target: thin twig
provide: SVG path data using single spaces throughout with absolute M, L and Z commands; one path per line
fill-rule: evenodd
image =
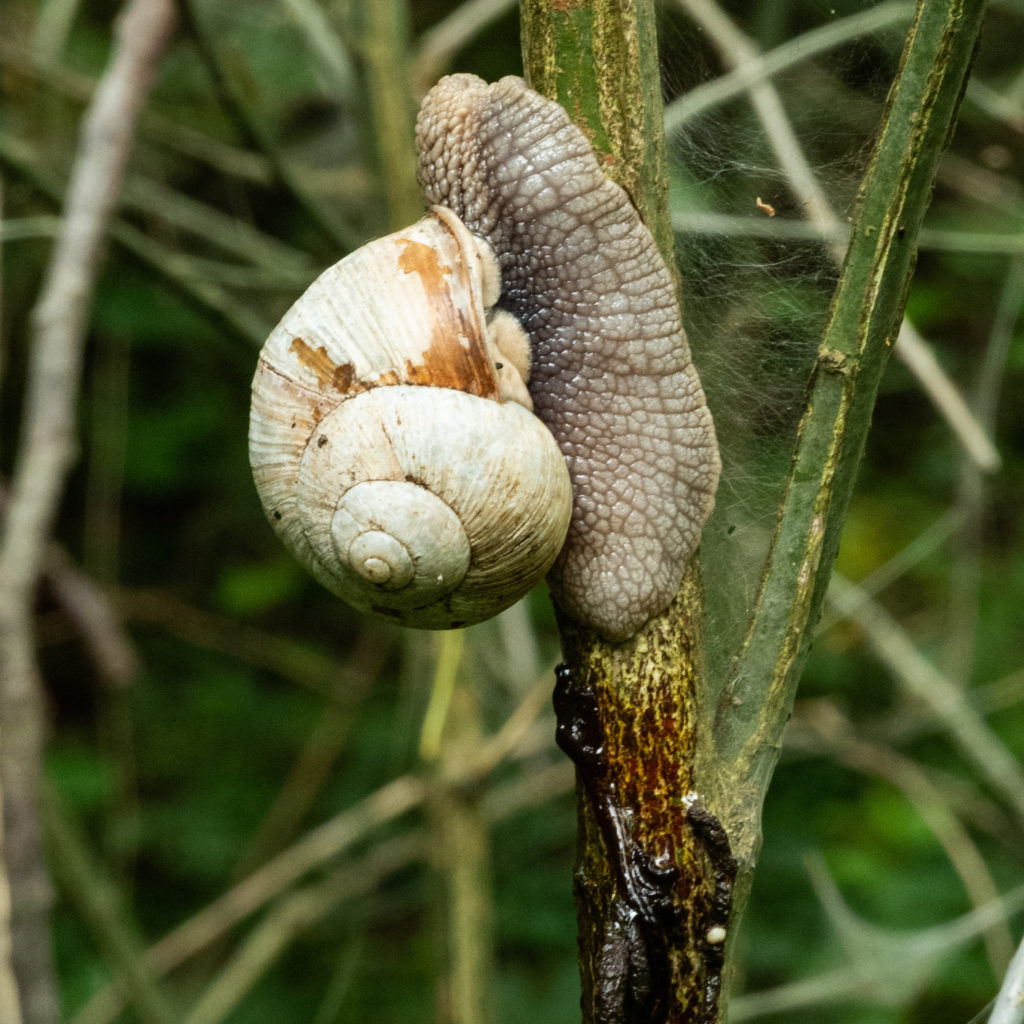
M 949 510 L 933 522 L 892 557 L 872 571 L 869 575 L 857 583 L 865 597 L 873 598 L 887 589 L 949 541 L 963 525 L 963 516 L 955 510 Z M 833 609 L 826 609 L 815 630 L 821 636 L 841 618 Z
M 481 809 L 481 787 L 465 783 L 480 760 L 482 729 L 479 707 L 479 654 L 469 646 L 464 659 L 455 668 L 452 691 L 444 703 L 444 721 L 439 723 L 441 742 L 430 764 L 430 847 L 434 853 L 433 863 L 444 888 L 444 972 L 442 984 L 447 995 L 447 1017 L 452 1024 L 479 1024 L 492 1019 L 495 1007 L 490 1005 L 494 956 L 489 865 L 490 830 Z M 443 642 L 439 651 L 437 678 L 443 675 L 442 668 L 450 649 Z M 484 633 L 478 630 L 466 633 L 471 645 L 481 646 Z
M 58 62 L 64 50 L 71 27 L 81 5 L 81 0 L 60 0 L 60 2 L 41 3 L 38 16 L 31 40 L 31 51 L 35 59 L 45 65 Z
M 935 785 L 921 766 L 890 747 L 871 742 L 858 736 L 854 726 L 832 702 L 820 700 L 803 705 L 787 733 L 787 744 L 809 741 L 819 754 L 830 756 L 862 773 L 886 779 L 903 792 L 942 847 L 961 880 L 973 907 L 977 908 L 999 898 L 998 888 L 974 840 L 955 812 L 948 794 Z M 987 931 L 984 937 L 990 965 L 997 978 L 1012 955 L 1013 943 L 1008 924 L 1003 920 Z
M 3 815 L 3 797 L 2 778 L 0 778 L 0 1019 L 11 1024 L 21 1024 L 22 1019 L 18 989 L 11 961 L 10 892 L 4 856 Z
M 228 333 L 236 335 L 258 346 L 264 341 L 271 327 L 253 310 L 241 302 L 234 301 L 225 291 L 203 277 L 190 256 L 182 252 L 171 252 L 127 221 L 114 217 L 107 226 L 108 233 L 117 243 L 164 278 L 186 298 L 217 320 Z M 22 141 L 0 130 L 0 160 L 52 201 L 58 202 L 62 190 L 31 148 Z
M 335 700 L 339 691 L 339 678 L 345 679 L 349 689 L 358 690 L 363 684 L 344 663 L 303 642 L 244 625 L 236 620 L 203 610 L 168 593 L 156 590 L 122 589 L 114 599 L 118 609 L 131 624 L 154 626 L 190 645 L 219 652 L 245 664 L 275 673 L 290 682 Z M 375 631 L 370 638 L 383 653 L 390 652 L 394 640 L 393 635 Z
M 1002 463 L 1001 457 L 984 429 L 966 404 L 963 395 L 940 365 L 931 346 L 920 335 L 909 320 L 905 319 L 901 325 L 894 353 L 911 371 L 924 391 L 980 471 L 990 473 L 997 471 Z
M 267 185 L 273 180 L 273 173 L 267 161 L 260 154 L 225 143 L 198 130 L 172 120 L 153 111 L 145 111 L 140 118 L 139 136 L 169 147 L 177 153 L 229 176 L 256 184 Z M 92 77 L 58 65 L 42 65 L 34 59 L 21 41 L 0 36 L 0 63 L 6 73 L 28 79 L 33 86 L 38 85 L 83 107 L 91 100 L 96 83 Z M 309 177 L 309 169 L 305 168 L 297 171 L 303 179 Z
M 334 694 L 326 703 L 320 718 L 300 750 L 291 770 L 285 778 L 277 795 L 236 864 L 235 877 L 243 876 L 277 853 L 288 843 L 332 772 L 335 762 L 343 750 L 359 706 L 373 687 L 390 652 L 390 645 L 379 643 L 376 633 L 368 631 L 362 635 L 342 670 L 336 670 L 326 681 L 334 683 Z
M 965 459 L 961 464 L 956 497 L 954 505 L 964 522 L 953 559 L 947 615 L 949 634 L 945 655 L 945 668 L 954 680 L 965 686 L 974 666 L 980 608 L 983 532 L 987 508 L 987 482 L 975 463 Z M 994 430 L 998 405 L 1013 337 L 1024 303 L 1024 255 L 1011 261 L 996 310 L 975 388 L 973 411 L 981 427 L 990 433 Z
M 59 545 L 51 542 L 47 544 L 43 560 L 43 574 L 57 602 L 77 626 L 83 642 L 91 655 L 96 672 L 104 682 L 117 687 L 126 686 L 132 682 L 138 669 L 138 661 L 134 650 L 108 597 L 72 560 L 68 552 Z M 9 499 L 6 487 L 0 481 L 0 522 L 6 510 Z
M 308 282 L 312 275 L 312 264 L 308 255 L 239 218 L 224 213 L 197 198 L 186 195 L 155 179 L 137 175 L 126 183 L 124 194 L 124 207 L 134 208 L 178 230 L 187 232 L 251 264 L 276 272 L 284 278 L 283 286 L 288 287 L 303 279 Z
M 778 216 L 769 218 L 695 210 L 675 210 L 672 214 L 673 230 L 678 234 L 701 235 L 716 237 L 741 237 L 767 239 L 775 241 L 806 241 L 845 245 L 849 238 L 849 224 L 840 224 L 828 232 L 806 221 Z M 918 240 L 918 250 L 1017 256 L 1024 255 L 1024 231 L 988 231 L 922 228 Z
M 314 830 L 217 899 L 184 924 L 167 935 L 149 950 L 149 960 L 161 972 L 169 970 L 209 944 L 211 935 L 218 937 L 229 927 L 254 911 L 274 895 L 288 888 L 310 870 L 336 856 L 366 834 L 420 806 L 425 790 L 422 782 L 411 776 L 401 776 L 335 818 Z
M 442 736 L 449 714 L 459 668 L 463 655 L 465 639 L 465 630 L 444 631 L 437 635 L 437 656 L 428 705 L 423 718 L 419 742 L 419 755 L 422 760 L 429 763 L 440 757 Z
M 0 224 L 0 241 L 7 242 L 41 238 L 55 238 L 59 232 L 60 218 L 56 216 L 44 215 L 8 219 Z
M 142 942 L 129 921 L 117 889 L 94 861 L 85 839 L 54 793 L 49 793 L 43 802 L 47 836 L 55 870 L 62 881 L 62 887 L 91 928 L 129 1001 L 145 1024 L 176 1024 L 177 1016 L 172 1010 L 149 965 L 141 954 Z
M 347 100 L 355 91 L 356 73 L 349 53 L 342 38 L 336 30 L 322 3 L 311 0 L 282 0 L 282 4 L 304 37 L 310 53 L 315 56 L 322 73 L 319 77 L 331 98 L 337 101 Z
M 244 997 L 269 968 L 301 934 L 336 910 L 339 905 L 374 889 L 396 872 L 432 854 L 432 845 L 425 829 L 421 828 L 384 841 L 355 864 L 347 864 L 332 871 L 325 881 L 282 894 L 246 938 L 187 1018 L 187 1024 L 218 1024 Z M 506 820 L 522 810 L 546 802 L 553 794 L 569 793 L 574 779 L 571 765 L 561 761 L 554 765 L 534 769 L 525 778 L 504 784 L 492 793 L 485 806 L 484 820 L 490 824 Z
M 202 950 L 223 938 L 237 923 L 296 886 L 305 875 L 335 859 L 379 827 L 423 806 L 427 791 L 424 783 L 412 775 L 399 777 L 309 833 L 163 937 L 149 949 L 145 956 L 158 976 L 173 970 Z M 574 778 L 572 766 L 561 759 L 552 766 L 540 765 L 487 796 L 482 806 L 487 823 L 499 821 L 571 790 Z M 465 769 L 464 785 L 477 785 L 487 771 L 497 766 L 496 758 L 503 753 L 521 760 L 532 757 L 537 748 L 525 725 L 539 710 L 535 690 L 531 690 L 494 737 L 483 742 Z M 71 1024 L 109 1024 L 124 1008 L 123 996 L 115 987 L 108 986 L 98 991 Z
M 730 1006 L 730 1021 L 738 1022 L 774 1015 L 782 1015 L 816 1006 L 829 1007 L 848 1001 L 871 1005 L 892 1004 L 918 991 L 922 983 L 950 953 L 963 947 L 994 924 L 1018 911 L 1024 903 L 1024 886 L 1020 886 L 1000 898 L 951 921 L 915 932 L 875 929 L 858 919 L 854 922 L 865 934 L 859 957 L 851 957 L 849 963 L 776 988 L 751 993 L 735 998 Z M 852 918 L 850 911 L 842 905 L 847 918 Z
M 4 219 L 4 179 L 0 174 L 0 399 L 2 399 L 5 365 L 5 357 L 2 325 L 3 327 L 2 317 L 3 311 L 2 307 L 3 293 L 3 243 L 12 237 L 8 232 L 8 224 Z M 0 442 L 3 442 L 2 434 L 0 434 Z
M 256 149 L 264 155 L 279 182 L 288 190 L 310 220 L 321 232 L 329 242 L 345 251 L 350 251 L 358 246 L 361 240 L 350 227 L 328 214 L 326 210 L 311 194 L 281 149 L 273 135 L 250 104 L 246 95 L 225 65 L 213 33 L 207 23 L 208 15 L 201 12 L 194 0 L 177 0 L 179 8 L 225 108 Z
M 11 934 L 11 912 L 10 889 L 4 851 L 3 800 L 3 774 L 0 770 L 0 1020 L 8 1021 L 12 1024 L 21 1024 L 21 1008 L 17 985 L 12 963 Z M 3 178 L 0 176 L 0 271 L 2 271 L 3 259 L 2 246 L 5 236 L 2 230 L 4 205 Z M 0 330 L 0 395 L 2 395 L 4 362 L 3 335 Z M 0 325 L 2 325 L 2 315 L 3 281 L 0 275 Z M 2 510 L 0 510 L 0 523 L 2 523 Z
M 1024 823 L 1024 771 L 970 703 L 961 688 L 947 678 L 922 656 L 899 625 L 880 605 L 865 598 L 856 585 L 833 573 L 827 598 L 837 610 L 864 630 L 873 649 L 907 691 L 927 705 L 932 713 L 940 720 L 960 751 L 976 768 L 980 775 L 1015 813 L 1019 823 Z
M 121 622 L 108 597 L 94 581 L 73 563 L 65 550 L 52 543 L 47 549 L 45 564 L 46 578 L 57 600 L 78 628 L 83 642 L 90 654 L 100 679 L 109 686 L 120 688 L 130 685 L 134 680 L 138 670 L 138 662 L 133 645 L 126 635 Z
M 75 455 L 75 413 L 88 311 L 98 269 L 105 230 L 118 198 L 136 122 L 175 22 L 174 7 L 168 0 L 132 0 L 117 24 L 115 49 L 86 116 L 69 186 L 62 227 L 33 318 L 23 426 L 0 548 L 0 704 L 4 724 L 2 766 L 5 787 L 6 853 L 11 882 L 14 959 L 27 1024 L 50 1024 L 57 1016 L 48 927 L 50 892 L 41 850 L 37 809 L 43 728 L 39 672 L 33 648 L 32 613 L 35 591 L 65 478 Z
M 902 28 L 913 14 L 914 4 L 905 0 L 891 0 L 800 34 L 768 52 L 756 55 L 730 72 L 694 88 L 668 105 L 665 110 L 665 130 L 669 137 L 706 111 L 744 93 L 757 83 L 766 81 L 787 69 L 863 36 L 876 35 L 889 28 Z
M 371 121 L 383 196 L 385 200 L 390 230 L 396 230 L 415 221 L 423 214 L 423 199 L 416 185 L 416 158 L 412 142 L 414 135 L 414 110 L 412 102 L 408 54 L 410 13 L 405 0 L 376 0 L 371 4 L 361 5 L 359 20 L 362 29 L 358 41 L 365 77 L 365 88 L 371 111 Z
M 224 936 L 233 926 L 294 885 L 308 872 L 337 856 L 354 843 L 385 823 L 392 821 L 422 804 L 426 788 L 419 779 L 406 775 L 395 779 L 363 800 L 307 834 L 300 840 L 207 905 L 198 913 L 168 933 L 146 952 L 146 961 L 157 975 L 165 974 Z M 103 1024 L 114 1019 L 123 1007 L 122 995 L 113 987 L 99 991 L 75 1018 L 73 1024 Z
M 1000 92 L 978 79 L 972 79 L 968 86 L 965 98 L 968 102 L 973 103 L 989 117 L 1002 123 L 1018 133 L 1024 133 L 1024 115 L 1019 98 L 1009 93 L 1005 94 Z
M 300 935 L 336 909 L 344 901 L 372 892 L 394 873 L 426 855 L 429 848 L 423 829 L 385 841 L 355 864 L 346 866 L 332 873 L 326 881 L 288 894 L 276 904 L 249 934 L 238 950 L 185 1019 L 185 1024 L 219 1024 L 238 1004 L 272 965 Z
M 537 634 L 530 616 L 528 599 L 524 598 L 500 614 L 494 621 L 500 642 L 496 649 L 490 645 L 482 645 L 482 656 L 488 659 L 513 692 L 520 695 L 542 676 L 550 683 L 552 672 L 542 673 L 540 647 Z M 553 661 L 549 669 L 555 668 Z

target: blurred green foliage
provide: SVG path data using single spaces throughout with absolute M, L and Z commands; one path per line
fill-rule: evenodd
M 248 475 L 246 448 L 248 389 L 257 349 L 241 323 L 273 324 L 311 276 L 341 255 L 243 127 L 186 25 L 167 57 L 133 157 L 133 179 L 169 188 L 168 202 L 126 201 L 119 217 L 154 243 L 155 258 L 142 258 L 112 238 L 93 309 L 81 420 L 81 453 L 62 512 L 58 540 L 105 590 L 125 621 L 141 667 L 129 686 L 113 685 L 48 587 L 40 595 L 39 626 L 52 720 L 48 776 L 147 940 L 152 943 L 300 837 L 404 772 L 434 774 L 416 752 L 436 654 L 431 637 L 396 635 L 360 620 L 295 567 L 266 526 Z M 967 687 L 1007 750 L 1024 757 L 1024 545 L 1020 544 L 1024 492 L 1024 337 L 1013 317 L 1004 370 L 986 394 L 975 394 L 1001 304 L 1022 302 L 1008 287 L 1024 254 L 1024 74 L 1020 4 L 996 3 L 927 226 L 937 233 L 1006 236 L 1005 249 L 969 253 L 937 244 L 922 251 L 907 313 L 972 404 L 993 406 L 991 426 L 1004 466 L 975 485 L 961 449 L 903 364 L 891 362 L 838 564 L 843 575 L 865 580 L 948 516 L 952 525 L 876 596 L 930 660 Z M 819 857 L 854 914 L 896 935 L 936 926 L 971 909 L 960 877 L 885 761 L 869 772 L 806 723 L 819 701 L 838 709 L 852 734 L 913 761 L 947 799 L 1001 891 L 1024 878 L 1024 824 L 1003 807 L 921 707 L 902 692 L 853 624 L 829 621 L 811 655 L 794 726 L 799 742 L 785 752 L 767 805 L 764 846 L 745 928 L 743 989 L 754 993 L 841 968 L 852 957 L 807 865 Z M 836 273 L 822 245 L 684 231 L 679 239 L 688 329 L 729 460 L 715 529 L 749 536 L 750 564 L 713 568 L 710 656 L 725 660 L 745 622 L 745 598 L 770 528 L 813 353 Z M 222 72 L 315 204 L 357 239 L 386 230 L 383 182 L 365 95 L 367 39 L 350 2 L 316 5 L 331 33 L 317 35 L 305 2 L 193 3 L 214 41 Z M 232 1023 L 444 1020 L 444 884 L 431 862 L 431 817 L 416 811 L 375 829 L 312 877 L 371 858 L 386 839 L 422 831 L 426 850 L 302 928 L 224 1020 Z M 505 1021 L 574 1019 L 578 998 L 572 880 L 574 812 L 568 777 L 549 738 L 475 781 L 489 840 L 495 946 L 494 1002 Z M 4 230 L 58 211 L 44 184 L 66 180 L 81 109 L 108 55 L 114 4 L 72 4 L 73 20 L 60 32 L 61 3 L 7 0 L 0 18 L 0 119 Z M 811 162 L 840 211 L 847 213 L 901 44 L 901 26 L 791 68 L 777 82 Z M 742 95 L 673 137 L 673 208 L 684 213 L 752 213 L 759 194 L 784 217 L 800 217 Z M 870 986 L 773 1015 L 792 1024 L 964 1024 L 995 991 L 994 969 L 977 941 L 937 959 L 928 975 L 880 1007 Z M 527 693 L 530 673 L 550 670 L 557 646 L 548 602 L 536 594 L 528 605 L 534 649 L 492 623 L 470 631 L 462 672 L 480 692 L 480 729 L 492 734 Z M 50 229 L 3 244 L 0 472 L 7 477 L 15 456 L 29 312 L 51 244 Z M 68 889 L 61 890 L 54 936 L 69 1021 L 113 975 Z M 781 0 L 726 7 L 766 49 L 862 5 Z M 668 99 L 720 73 L 719 59 L 678 9 L 666 5 L 662 35 Z M 510 10 L 447 56 L 446 66 L 494 77 L 519 70 L 516 16 Z M 237 953 L 252 923 L 247 919 L 163 982 L 175 1006 L 190 1007 Z M 410 4 L 410 52 L 393 52 L 396 77 L 413 67 L 430 30 L 455 3 Z M 186 223 L 179 199 L 205 204 L 210 230 Z M 217 216 L 244 227 L 247 241 L 229 248 Z M 757 1016 L 756 998 L 738 1004 L 738 1020 Z M 508 795 L 533 780 L 538 796 Z

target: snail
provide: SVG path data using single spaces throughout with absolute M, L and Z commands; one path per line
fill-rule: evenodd
M 413 626 L 444 629 L 483 620 L 514 602 L 546 574 L 553 598 L 569 615 L 613 641 L 625 640 L 670 603 L 713 504 L 720 464 L 712 420 L 688 349 L 671 275 L 626 193 L 604 176 L 585 137 L 560 107 L 511 76 L 489 85 L 471 74 L 443 78 L 424 99 L 417 123 L 418 178 L 429 212 L 414 226 L 370 243 L 325 271 L 288 311 L 262 350 L 253 384 L 249 455 L 265 512 L 286 545 L 320 582 L 358 608 Z

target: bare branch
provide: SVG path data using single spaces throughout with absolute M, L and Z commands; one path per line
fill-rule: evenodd
M 134 127 L 175 20 L 171 0 L 132 0 L 118 23 L 113 58 L 97 90 L 84 123 L 60 231 L 42 291 L 34 311 L 23 427 L 0 548 L 0 706 L 3 727 L 0 767 L 5 787 L 5 855 L 11 883 L 14 968 L 21 992 L 26 1024 L 49 1024 L 58 1017 L 47 928 L 50 891 L 42 856 L 37 810 L 43 727 L 39 675 L 33 648 L 32 607 L 46 547 L 67 472 L 75 456 L 74 417 L 80 378 L 84 337 L 106 226 L 118 197 L 133 136 Z
M 971 834 L 958 817 L 949 793 L 931 779 L 923 767 L 891 747 L 870 741 L 858 735 L 855 725 L 830 701 L 820 700 L 804 704 L 787 734 L 787 742 L 806 747 L 823 756 L 828 755 L 860 772 L 886 779 L 904 794 L 945 851 L 975 909 L 999 898 L 998 888 Z M 984 937 L 990 965 L 997 978 L 1012 955 L 1013 943 L 1008 924 L 1001 920 L 985 933 Z
M 21 1024 L 22 1019 L 17 985 L 12 965 L 10 934 L 10 893 L 6 869 L 3 860 L 4 853 L 3 832 L 3 792 L 0 786 L 0 1018 L 10 1024 Z

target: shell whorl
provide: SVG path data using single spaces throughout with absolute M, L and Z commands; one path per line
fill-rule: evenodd
M 450 505 L 421 485 L 407 481 L 373 480 L 355 484 L 341 496 L 330 522 L 330 538 L 337 561 L 338 576 L 351 577 L 349 585 L 362 586 L 366 584 L 419 605 L 438 600 L 462 582 L 470 565 L 470 542 L 456 512 Z
M 371 243 L 324 272 L 283 318 L 262 350 L 253 385 L 249 456 L 267 517 L 292 553 L 328 588 L 358 608 L 408 625 L 432 628 L 461 626 L 497 614 L 540 580 L 560 550 L 571 511 L 571 491 L 564 460 L 549 432 L 526 408 L 531 400 L 505 352 L 516 344 L 501 316 L 493 324 L 485 309 L 498 295 L 492 255 L 448 210 L 437 210 L 410 228 Z

